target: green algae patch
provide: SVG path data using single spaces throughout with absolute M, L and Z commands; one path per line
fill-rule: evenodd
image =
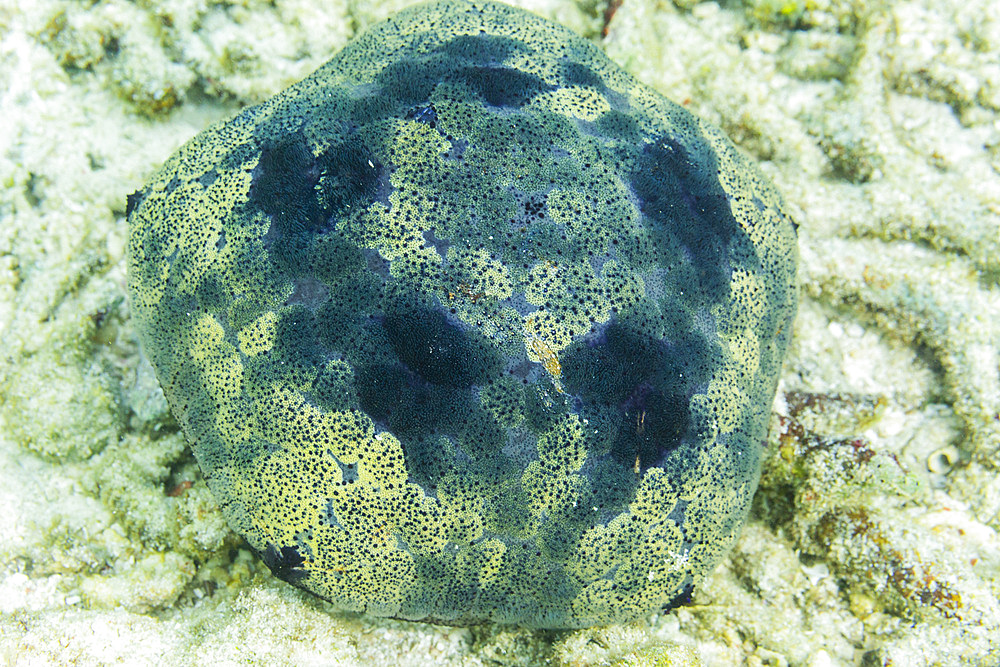
M 129 202 L 128 278 L 133 315 L 146 353 L 227 520 L 277 576 L 328 600 L 342 610 L 455 624 L 495 621 L 534 627 L 578 627 L 624 621 L 681 604 L 731 546 L 745 520 L 760 474 L 761 446 L 796 304 L 796 232 L 774 189 L 720 132 L 632 79 L 586 40 L 531 14 L 498 4 L 447 0 L 411 8 L 363 33 L 311 77 L 189 141 Z

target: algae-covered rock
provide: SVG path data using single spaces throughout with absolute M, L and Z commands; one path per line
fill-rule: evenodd
M 388 616 L 461 624 L 490 620 L 539 627 L 574 627 L 615 622 L 678 605 L 731 545 L 745 518 L 759 477 L 761 446 L 795 307 L 796 233 L 775 191 L 719 131 L 638 83 L 581 37 L 531 14 L 496 3 L 447 0 L 413 7 L 369 29 L 308 79 L 189 141 L 129 203 L 129 290 L 142 344 L 227 519 L 278 576 L 348 609 Z

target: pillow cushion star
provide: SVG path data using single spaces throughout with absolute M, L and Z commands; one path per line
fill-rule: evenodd
M 456 624 L 490 621 L 554 628 L 608 624 L 677 605 L 718 562 L 744 523 L 760 472 L 761 446 L 796 303 L 796 236 L 776 191 L 719 131 L 638 82 L 580 37 L 531 13 L 488 1 L 443 0 L 410 8 L 364 32 L 311 77 L 187 142 L 129 201 L 129 294 L 141 343 L 228 522 L 279 576 L 349 611 Z

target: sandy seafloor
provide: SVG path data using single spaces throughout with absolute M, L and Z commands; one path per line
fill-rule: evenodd
M 776 405 L 765 471 L 752 518 L 732 554 L 696 589 L 691 606 L 626 626 L 567 632 L 540 632 L 494 627 L 458 629 L 341 614 L 272 577 L 227 529 L 138 349 L 125 295 L 125 200 L 174 149 L 207 125 L 275 93 L 314 70 L 358 30 L 405 4 L 298 0 L 95 0 L 0 0 L 0 662 L 9 664 L 762 665 L 1000 665 L 1000 273 L 1000 4 L 992 0 L 752 0 L 724 2 L 626 0 L 606 23 L 605 4 L 592 0 L 524 0 L 520 4 L 566 24 L 603 45 L 613 59 L 664 94 L 720 125 L 779 185 L 800 228 L 802 304 Z

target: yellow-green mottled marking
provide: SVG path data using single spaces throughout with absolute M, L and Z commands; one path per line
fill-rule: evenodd
M 681 603 L 736 538 L 757 485 L 761 444 L 795 306 L 796 235 L 775 191 L 722 134 L 635 81 L 588 42 L 534 15 L 499 4 L 448 0 L 409 9 L 365 32 L 310 78 L 190 140 L 129 202 L 129 289 L 142 344 L 228 520 L 277 575 L 345 608 L 380 615 L 463 624 L 491 620 L 540 627 L 574 627 L 622 621 Z

